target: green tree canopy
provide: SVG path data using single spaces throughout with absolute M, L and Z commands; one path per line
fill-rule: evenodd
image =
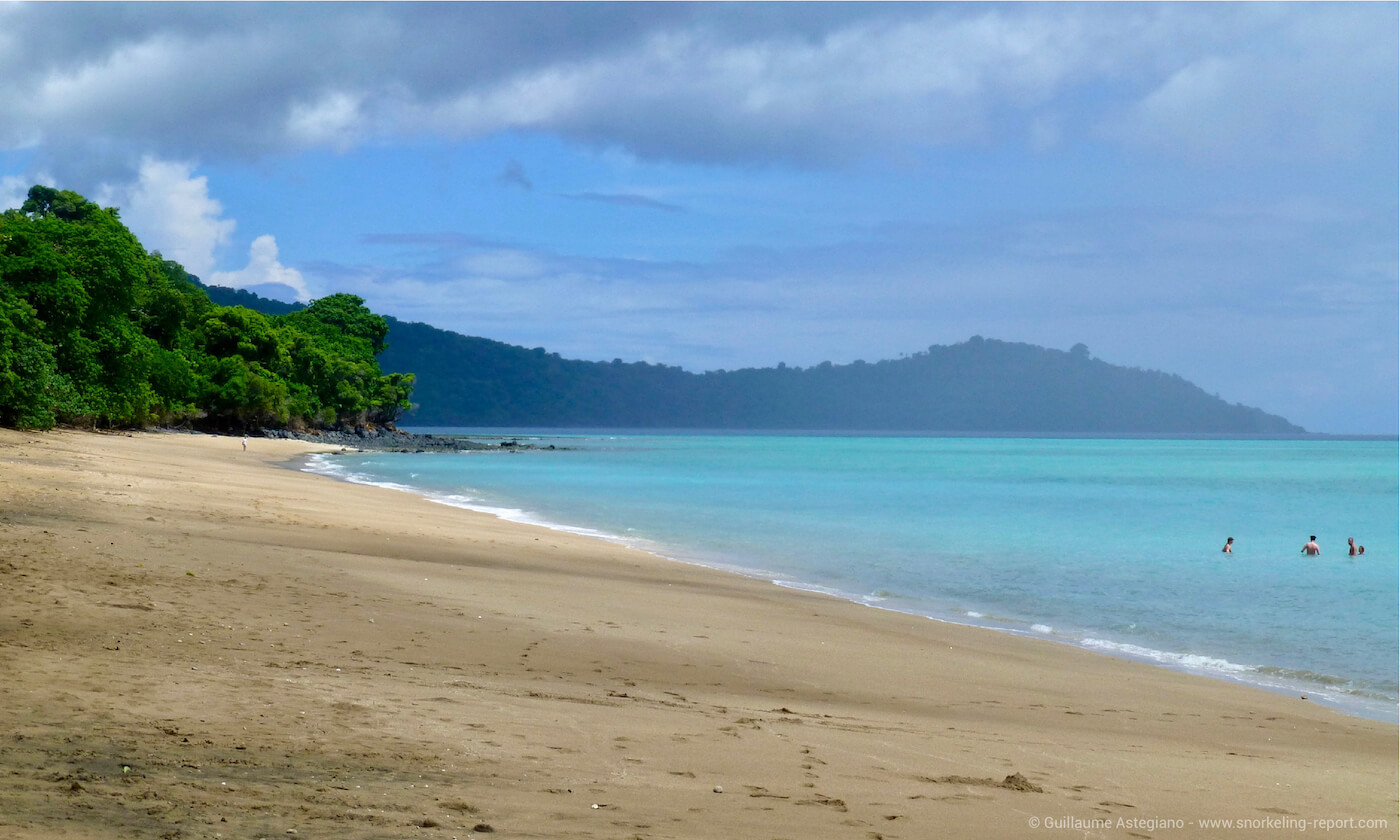
M 296 313 L 268 316 L 240 306 L 217 306 L 179 264 L 146 252 L 113 208 L 103 208 L 74 192 L 35 185 L 21 208 L 0 214 L 0 424 L 44 428 L 60 423 L 108 426 L 183 424 L 219 429 L 295 426 L 348 426 L 391 422 L 409 406 L 413 375 L 381 373 L 376 357 L 384 350 L 388 325 L 355 295 L 333 294 Z

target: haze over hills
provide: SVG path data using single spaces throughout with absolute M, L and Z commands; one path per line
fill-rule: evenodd
M 937 345 L 897 360 L 695 373 L 659 364 L 569 360 L 541 348 L 525 348 L 389 317 L 388 349 L 379 357 L 383 369 L 414 373 L 418 379 L 404 425 L 444 426 L 589 427 L 676 429 L 1079 433 L 1302 434 L 1305 429 L 1256 408 L 1230 403 L 1173 374 L 1113 365 L 1092 357 L 1084 345 L 1065 351 L 977 337 L 956 345 Z M 244 291 L 207 286 L 213 301 L 278 314 L 298 308 Z

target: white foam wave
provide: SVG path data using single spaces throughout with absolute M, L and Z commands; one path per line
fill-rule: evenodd
M 1291 669 L 1282 669 L 1270 666 L 1250 666 L 1215 657 L 1157 650 L 1141 646 L 1092 638 L 1083 638 L 1080 643 L 1084 647 L 1122 656 L 1149 661 L 1174 669 L 1228 679 L 1259 688 L 1287 694 L 1298 694 L 1368 718 L 1395 721 L 1396 705 L 1389 695 L 1355 688 L 1347 681 L 1340 678 Z
M 488 514 L 503 520 L 542 527 L 561 532 L 579 535 L 635 547 L 639 541 L 599 530 L 578 526 L 565 525 L 536 516 L 522 509 L 502 507 L 483 504 L 469 497 L 456 494 L 441 494 L 423 491 L 416 488 L 410 488 L 411 492 L 419 493 L 429 500 L 441 504 Z
M 470 495 L 429 491 L 419 487 L 381 480 L 348 469 L 334 458 L 323 453 L 311 456 L 301 468 L 305 471 L 353 483 L 405 492 L 419 495 L 432 502 L 491 515 L 504 520 L 607 541 L 649 551 L 644 540 L 626 537 L 594 529 L 557 523 L 532 514 L 526 510 L 485 504 Z
M 353 483 L 396 490 L 403 492 L 420 493 L 418 489 L 411 486 L 392 482 L 379 480 L 367 475 L 351 471 L 324 454 L 317 454 L 310 457 L 303 468 L 304 471 L 331 477 Z
M 785 588 L 827 595 L 850 601 L 863 602 L 861 598 L 852 596 L 837 589 L 829 587 L 786 579 L 774 578 L 768 578 L 772 584 Z
M 351 470 L 327 454 L 316 454 L 309 457 L 301 466 L 302 471 L 324 476 L 344 482 L 415 494 L 435 503 L 477 512 L 507 521 L 597 539 L 649 553 L 667 560 L 673 560 L 756 577 L 767 576 L 747 568 L 691 559 L 664 552 L 650 540 L 635 535 L 626 536 L 577 525 L 564 525 L 522 509 L 482 503 L 474 497 L 459 493 L 442 493 L 395 482 L 387 482 Z
M 1224 659 L 1197 654 L 1191 654 L 1163 651 L 1136 645 L 1093 638 L 1083 638 L 1080 643 L 1089 648 L 1149 660 L 1173 667 L 1194 671 L 1205 671 L 1235 675 L 1251 672 L 1255 670 L 1252 666 L 1237 664 Z

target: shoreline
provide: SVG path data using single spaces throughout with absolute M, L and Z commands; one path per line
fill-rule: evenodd
M 978 621 L 984 616 L 966 616 L 956 611 L 945 615 L 881 604 L 867 595 L 837 590 L 811 582 L 775 577 L 764 569 L 704 559 L 700 551 L 684 551 L 684 547 L 660 545 L 580 525 L 554 521 L 523 509 L 505 508 L 445 495 L 410 485 L 404 485 L 337 470 L 334 459 L 321 459 L 316 453 L 288 463 L 288 467 L 341 482 L 404 492 L 440 504 L 493 516 L 505 521 L 596 539 L 646 552 L 668 561 L 763 581 L 782 588 L 833 597 L 853 604 L 957 626 L 980 629 L 1026 639 L 1046 641 L 1112 658 L 1265 691 L 1278 695 L 1316 702 L 1355 718 L 1393 724 L 1399 722 L 1400 710 L 1390 698 L 1371 696 L 1342 696 L 1325 686 L 1292 677 L 1276 666 L 1249 665 L 1207 654 L 1186 653 L 1144 647 L 1133 643 L 1099 638 L 1091 635 L 1058 633 L 1033 619 L 1001 619 L 1000 623 Z M 328 464 L 326 469 L 315 468 L 318 463 Z M 1205 665 L 1191 665 L 1192 661 L 1209 663 Z
M 549 438 L 601 434 L 636 435 L 714 435 L 823 437 L 905 437 L 1081 440 L 1186 440 L 1323 441 L 1400 442 L 1400 434 L 1304 432 L 1291 434 L 1281 433 L 1177 432 L 1114 432 L 933 430 L 783 429 L 742 429 L 679 427 L 476 427 L 420 425 L 410 421 L 404 424 L 404 430 L 417 429 L 407 433 L 466 438 L 533 437 Z
M 86 837 L 401 836 L 481 836 L 612 837 L 931 836 L 954 824 L 970 838 L 1073 836 L 1040 819 L 1103 827 L 1103 836 L 1139 836 L 1152 820 L 1163 837 L 1219 837 L 1205 819 L 1351 820 L 1333 836 L 1388 837 L 1398 823 L 1397 728 L 1263 691 L 1047 642 L 910 616 L 665 559 L 603 541 L 513 522 L 278 466 L 316 446 L 262 439 L 246 454 L 232 437 L 0 432 L 0 703 L 1 828 L 15 838 Z

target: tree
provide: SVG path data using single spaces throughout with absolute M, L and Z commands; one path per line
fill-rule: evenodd
M 35 186 L 21 209 L 0 216 L 0 279 L 34 310 L 33 334 L 52 349 L 57 374 L 67 379 L 73 390 L 61 387 L 51 395 L 64 404 L 33 405 L 31 415 L 40 418 L 54 411 L 57 420 L 111 424 L 143 423 L 149 413 L 152 395 L 143 369 L 149 342 L 130 321 L 129 313 L 147 256 L 134 236 L 120 223 L 114 210 L 105 210 L 72 192 Z M 62 386 L 61 380 L 51 378 L 50 384 Z
M 49 428 L 56 422 L 55 410 L 65 398 L 71 400 L 73 390 L 59 376 L 52 348 L 41 339 L 42 327 L 33 308 L 9 289 L 0 285 L 0 425 L 22 428 Z
M 41 427 L 62 423 L 119 426 L 188 422 L 219 429 L 390 422 L 408 407 L 414 376 L 381 373 L 376 356 L 386 348 L 387 323 L 351 294 L 330 295 L 292 314 L 268 316 L 244 307 L 213 305 L 200 284 L 177 263 L 144 250 L 113 209 L 104 209 L 73 192 L 36 185 L 21 208 L 0 214 L 0 424 Z
M 388 347 L 385 342 L 388 332 L 387 321 L 381 316 L 375 314 L 365 307 L 363 299 L 353 294 L 337 293 L 314 301 L 305 309 L 286 315 L 287 323 L 335 342 L 345 341 L 347 351 L 367 352 L 369 359 L 378 356 Z M 367 342 L 363 349 L 354 344 L 356 340 Z

